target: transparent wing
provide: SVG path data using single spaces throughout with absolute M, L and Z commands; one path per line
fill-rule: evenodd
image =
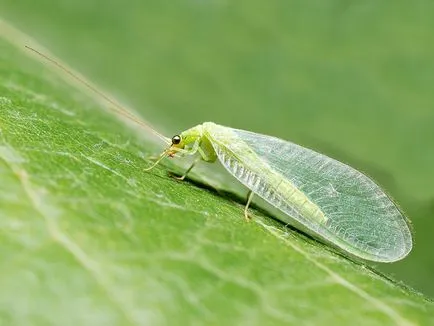
M 401 259 L 407 255 L 412 247 L 412 236 L 406 219 L 391 199 L 367 176 L 347 165 L 304 147 L 277 138 L 236 129 L 213 125 L 209 136 L 220 160 L 229 172 L 258 195 L 300 222 L 319 235 L 349 252 L 363 258 L 376 261 L 391 262 Z M 276 189 L 276 174 L 289 181 L 323 212 L 326 218 L 323 223 L 295 207 L 283 197 L 272 193 L 271 189 Z M 272 170 L 271 174 L 264 169 Z

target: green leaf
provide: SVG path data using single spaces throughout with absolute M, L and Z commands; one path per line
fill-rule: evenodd
M 246 223 L 242 212 L 243 206 L 209 188 L 188 182 L 179 182 L 169 177 L 166 168 L 161 167 L 149 172 L 142 172 L 149 164 L 149 156 L 158 152 L 159 147 L 137 134 L 137 130 L 125 124 L 82 91 L 75 88 L 23 49 L 0 39 L 0 233 L 1 248 L 0 295 L 0 324 L 5 325 L 187 325 L 197 324 L 216 325 L 229 324 L 264 325 L 313 324 L 425 325 L 434 323 L 434 305 L 417 293 L 382 276 L 373 270 L 335 254 L 322 245 L 294 231 L 287 229 L 260 212 L 255 212 L 254 223 Z
M 367 0 L 362 3 L 338 0 L 326 1 L 300 1 L 272 0 L 269 5 L 259 0 L 231 1 L 214 0 L 202 1 L 181 0 L 165 1 L 130 1 L 126 7 L 123 1 L 105 1 L 103 7 L 99 1 L 3 0 L 0 4 L 0 12 L 17 26 L 32 35 L 69 63 L 127 102 L 168 135 L 172 135 L 204 121 L 212 121 L 224 125 L 276 136 L 311 148 L 347 163 L 372 177 L 393 196 L 412 221 L 415 232 L 415 245 L 410 255 L 398 263 L 375 266 L 429 296 L 434 298 L 434 285 L 432 281 L 434 210 L 434 151 L 430 151 L 434 137 L 434 93 L 431 86 L 434 82 L 434 47 L 430 31 L 434 29 L 434 7 L 431 0 L 420 0 L 417 5 L 410 1 L 387 1 Z

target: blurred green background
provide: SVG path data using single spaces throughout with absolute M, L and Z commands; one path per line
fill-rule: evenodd
M 125 1 L 45 0 L 33 1 L 0 0 L 0 14 L 7 20 L 36 39 L 64 60 L 140 112 L 143 117 L 159 126 L 169 136 L 204 121 L 212 121 L 229 126 L 277 136 L 317 150 L 348 163 L 374 177 L 397 201 L 413 222 L 415 233 L 415 246 L 411 255 L 402 262 L 377 267 L 429 296 L 434 298 L 434 258 L 432 254 L 434 221 L 434 59 L 434 1 L 269 1 L 186 0 L 180 1 Z

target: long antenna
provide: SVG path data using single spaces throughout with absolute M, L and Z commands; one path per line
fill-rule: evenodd
M 91 84 L 84 79 L 80 77 L 64 66 L 55 60 L 42 53 L 35 49 L 31 47 L 26 45 L 25 47 L 53 64 L 59 68 L 74 79 L 83 84 L 92 91 L 99 96 L 115 107 L 107 107 L 111 110 L 122 116 L 123 116 L 133 121 L 142 127 L 143 127 L 161 139 L 166 143 L 169 144 L 171 143 L 170 139 L 164 136 L 155 130 L 149 125 L 142 120 L 135 116 L 131 113 L 127 111 L 124 107 Z

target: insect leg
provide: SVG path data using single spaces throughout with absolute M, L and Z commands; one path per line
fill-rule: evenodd
M 210 159 L 208 155 L 199 147 L 198 150 L 199 153 L 202 159 L 202 160 L 206 161 L 210 161 Z
M 190 149 L 182 149 L 180 148 L 174 149 L 176 152 L 177 155 L 178 153 L 180 157 L 188 155 L 193 155 L 197 152 L 199 148 L 200 142 L 201 141 L 197 140 Z
M 192 164 L 181 177 L 175 177 L 175 179 L 180 180 L 181 180 L 181 181 L 185 179 L 187 175 L 192 169 L 195 165 L 200 159 L 200 157 L 199 157 L 197 158 L 196 158 Z
M 154 168 L 154 167 L 160 163 L 160 161 L 168 155 L 168 151 L 167 150 L 163 152 L 158 158 L 154 164 L 153 164 L 149 167 L 143 170 L 145 171 L 149 171 Z
M 244 209 L 244 215 L 247 221 L 250 221 L 251 218 L 248 213 L 248 208 L 252 200 L 254 193 L 254 192 L 250 190 L 248 194 L 247 204 L 246 205 Z

